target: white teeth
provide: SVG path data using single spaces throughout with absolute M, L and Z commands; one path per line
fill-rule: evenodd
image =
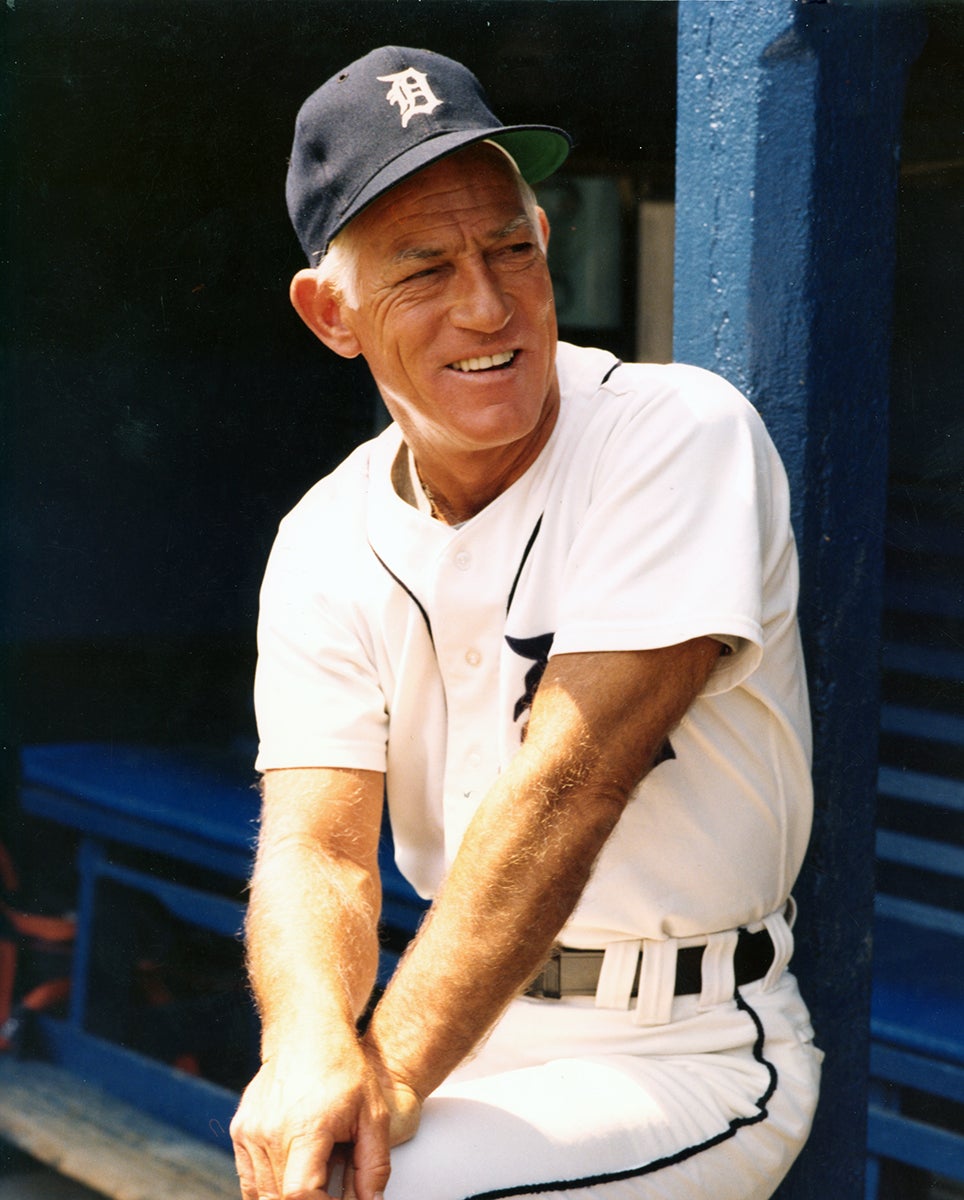
M 455 362 L 451 365 L 454 369 L 465 372 L 474 372 L 504 365 L 512 361 L 515 352 L 506 351 L 490 356 L 473 357 Z

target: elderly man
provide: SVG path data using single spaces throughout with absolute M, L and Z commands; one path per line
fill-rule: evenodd
M 321 86 L 300 111 L 288 180 L 289 209 L 310 263 L 292 282 L 292 303 L 312 331 L 339 356 L 364 355 L 394 423 L 313 488 L 282 524 L 263 585 L 256 692 L 265 806 L 247 929 L 251 975 L 263 1022 L 263 1065 L 244 1095 L 232 1128 L 243 1196 L 424 1200 L 561 1195 L 572 1200 L 689 1197 L 748 1200 L 770 1196 L 806 1138 L 816 1098 L 820 1059 L 793 976 L 790 891 L 807 845 L 811 812 L 806 691 L 795 616 L 796 566 L 784 472 L 757 415 L 725 381 L 692 367 L 621 364 L 607 352 L 558 344 L 547 259 L 548 223 L 528 186 L 556 168 L 569 150 L 566 134 L 546 126 L 501 126 L 465 67 L 427 51 L 388 47 L 370 53 Z M 386 794 L 400 869 L 432 904 L 428 916 L 362 1031 L 378 960 L 378 834 Z

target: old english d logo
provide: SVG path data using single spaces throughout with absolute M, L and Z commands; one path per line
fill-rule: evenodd
M 391 83 L 391 87 L 386 95 L 388 103 L 396 106 L 400 109 L 402 127 L 406 128 L 410 119 L 417 114 L 429 114 L 443 102 L 433 94 L 425 74 L 413 68 L 409 68 L 395 74 L 377 77 L 379 81 Z

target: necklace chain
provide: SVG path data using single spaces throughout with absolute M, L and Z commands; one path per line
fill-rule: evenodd
M 441 520 L 445 520 L 439 505 L 434 494 L 431 490 L 425 483 L 420 474 L 418 477 L 423 492 L 429 504 L 432 517 Z

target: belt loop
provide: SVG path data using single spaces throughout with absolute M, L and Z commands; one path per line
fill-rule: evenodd
M 792 956 L 794 948 L 794 939 L 791 929 L 783 910 L 770 914 L 763 918 L 763 924 L 770 935 L 774 949 L 773 961 L 762 983 L 763 991 L 770 991 L 780 979 Z M 795 903 L 790 915 L 795 918 Z
M 736 987 L 734 955 L 739 938 L 739 930 L 733 929 L 708 935 L 701 961 L 701 979 L 702 985 L 699 1002 L 699 1010 L 704 1011 L 733 999 Z
M 651 1026 L 666 1024 L 671 1019 L 676 983 L 676 966 L 678 945 L 675 938 L 662 941 L 644 940 L 637 1003 L 633 1019 L 634 1025 Z
M 600 1008 L 628 1010 L 639 964 L 642 945 L 641 940 L 610 942 L 606 947 L 599 975 L 595 999 L 595 1007 Z

